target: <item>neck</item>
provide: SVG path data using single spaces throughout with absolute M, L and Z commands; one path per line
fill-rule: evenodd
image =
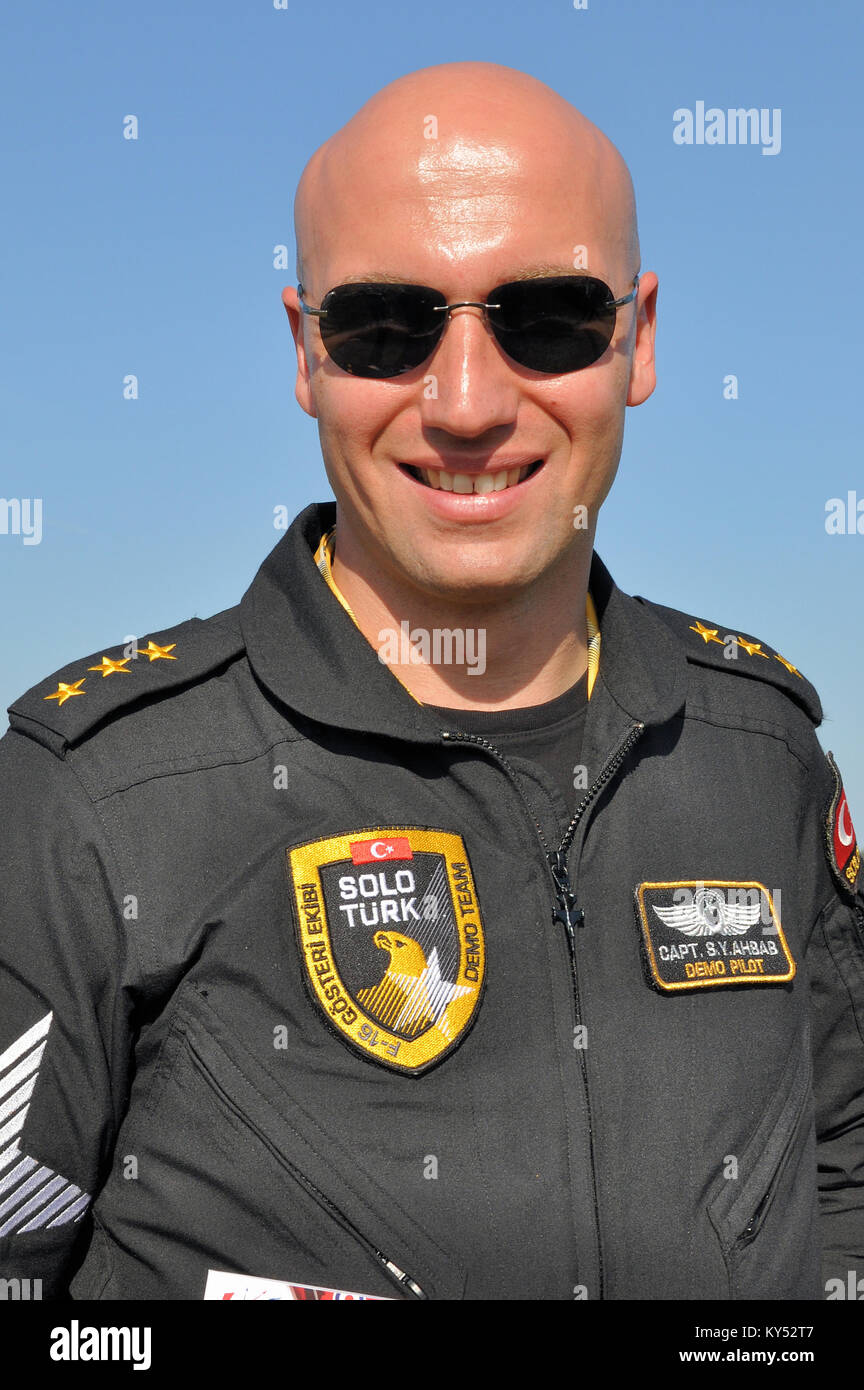
M 372 573 L 352 556 L 350 544 L 336 547 L 331 574 L 363 634 L 402 683 L 421 703 L 461 709 L 503 710 L 545 703 L 566 692 L 587 670 L 587 636 L 585 612 L 593 539 L 583 532 L 583 545 L 571 547 L 555 567 L 526 589 L 494 602 L 474 603 L 427 594 L 417 589 L 406 590 L 386 575 Z

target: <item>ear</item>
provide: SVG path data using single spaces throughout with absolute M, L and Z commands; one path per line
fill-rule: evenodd
M 313 418 L 317 417 L 309 365 L 304 342 L 304 321 L 306 317 L 300 306 L 300 301 L 295 287 L 289 286 L 282 290 L 282 301 L 288 316 L 297 354 L 297 375 L 295 385 L 295 396 L 302 409 Z
M 652 393 L 656 384 L 655 359 L 656 305 L 659 280 L 654 272 L 647 272 L 641 277 L 636 304 L 636 336 L 631 368 L 627 401 L 627 406 L 635 406 L 644 402 Z

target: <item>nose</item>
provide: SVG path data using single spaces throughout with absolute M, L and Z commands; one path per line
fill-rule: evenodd
M 424 372 L 421 415 L 424 426 L 467 438 L 475 438 L 496 427 L 511 426 L 515 423 L 520 397 L 520 381 L 515 371 L 502 354 L 486 321 L 483 308 L 471 305 L 453 308 L 448 313 L 444 333 Z

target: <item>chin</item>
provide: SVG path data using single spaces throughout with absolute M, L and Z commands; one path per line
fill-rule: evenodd
M 414 585 L 430 596 L 453 603 L 466 602 L 473 604 L 500 600 L 518 594 L 531 586 L 545 568 L 536 558 L 531 562 L 522 557 L 500 558 L 492 563 L 479 566 L 474 558 L 463 563 L 447 563 L 445 558 L 437 557 L 435 561 L 425 561 L 415 554 L 409 573 Z

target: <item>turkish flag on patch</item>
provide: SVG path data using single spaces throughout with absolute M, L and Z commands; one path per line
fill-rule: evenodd
M 413 853 L 407 837 L 395 837 L 387 839 L 364 840 L 350 843 L 352 862 L 356 865 L 396 859 L 413 859 Z
M 833 833 L 833 844 L 836 860 L 841 870 L 845 869 L 847 863 L 855 851 L 856 839 L 844 790 L 841 795 L 834 818 Z

